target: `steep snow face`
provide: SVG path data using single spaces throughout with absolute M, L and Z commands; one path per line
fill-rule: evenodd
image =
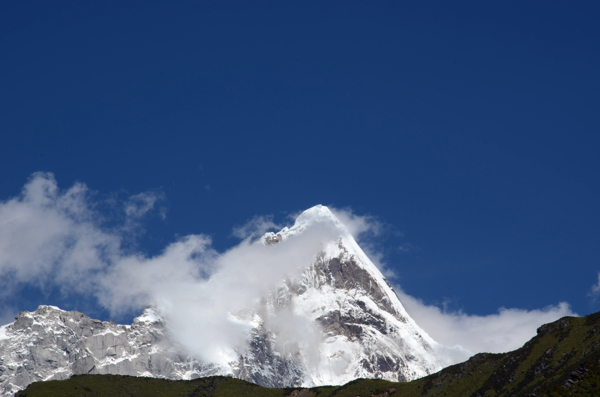
M 285 228 L 279 232 L 265 234 L 258 243 L 268 247 L 280 244 L 312 230 L 326 230 L 327 239 L 311 261 L 299 274 L 283 277 L 279 286 L 243 311 L 228 314 L 232 320 L 251 324 L 247 345 L 235 349 L 236 358 L 224 363 L 204 362 L 188 353 L 172 338 L 167 317 L 149 307 L 130 325 L 120 325 L 91 319 L 76 311 L 66 312 L 51 306 L 40 306 L 34 313 L 22 312 L 13 323 L 0 328 L 0 393 L 7 396 L 35 381 L 66 378 L 73 374 L 94 373 L 160 377 L 172 379 L 187 379 L 212 375 L 229 375 L 270 387 L 308 386 L 345 383 L 356 378 L 381 378 L 396 381 L 408 381 L 435 372 L 447 364 L 435 354 L 441 347 L 424 332 L 408 315 L 388 282 L 360 248 L 348 230 L 327 207 L 318 205 L 302 213 L 291 228 Z

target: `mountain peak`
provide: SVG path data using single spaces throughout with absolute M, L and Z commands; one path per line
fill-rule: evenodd
M 317 222 L 326 222 L 330 221 L 339 224 L 339 221 L 327 206 L 325 206 L 318 204 L 302 212 L 296 219 L 296 224 L 302 223 Z

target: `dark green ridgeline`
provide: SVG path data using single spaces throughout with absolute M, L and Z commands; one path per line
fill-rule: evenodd
M 331 386 L 306 389 L 270 389 L 229 377 L 210 377 L 187 381 L 177 381 L 149 378 L 109 375 L 89 375 L 73 376 L 70 380 L 38 382 L 15 395 L 19 397 L 52 397 L 56 396 L 73 397 L 177 397 L 226 397 L 230 396 L 267 397 L 334 397 L 384 397 L 388 396 L 405 397 L 430 396 L 448 397 L 551 396 L 600 396 L 600 312 L 584 317 L 565 317 L 555 322 L 540 327 L 537 335 L 518 350 L 502 354 L 477 354 L 466 362 L 449 367 L 429 376 L 407 383 L 397 383 L 380 380 L 364 379 L 356 380 L 342 386 Z

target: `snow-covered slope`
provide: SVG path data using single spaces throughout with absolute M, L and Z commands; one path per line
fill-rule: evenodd
M 34 313 L 22 312 L 13 323 L 0 328 L 0 390 L 3 395 L 10 395 L 33 381 L 65 378 L 73 374 L 104 373 L 184 379 L 217 374 L 230 375 L 269 387 L 303 386 L 344 383 L 359 377 L 407 381 L 435 372 L 447 364 L 436 353 L 440 347 L 408 315 L 388 282 L 361 249 L 346 228 L 327 207 L 319 205 L 307 210 L 298 217 L 293 227 L 264 235 L 258 243 L 268 246 L 283 244 L 313 228 L 326 228 L 329 236 L 312 262 L 307 264 L 299 275 L 283 277 L 279 287 L 265 294 L 250 312 L 231 313 L 232 318 L 251 319 L 252 328 L 246 346 L 236 347 L 238 358 L 224 364 L 204 362 L 188 353 L 174 339 L 169 331 L 169 322 L 153 309 L 148 307 L 131 325 L 121 325 L 93 320 L 78 312 L 66 312 L 51 306 L 40 306 Z M 300 333 L 301 337 L 289 338 L 290 333 Z

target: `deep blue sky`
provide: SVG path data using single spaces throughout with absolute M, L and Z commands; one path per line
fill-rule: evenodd
M 272 214 L 281 222 L 287 214 L 319 204 L 351 208 L 359 214 L 372 214 L 388 225 L 381 248 L 399 283 L 408 293 L 434 304 L 450 299 L 450 307 L 474 314 L 494 313 L 501 306 L 534 309 L 567 300 L 580 315 L 600 309 L 587 295 L 600 272 L 600 152 L 600 3 L 590 1 L 422 2 L 369 2 L 115 1 L 91 2 L 3 1 L 0 5 L 0 201 L 17 195 L 33 171 L 52 171 L 63 189 L 81 181 L 101 195 L 133 194 L 152 189 L 164 191 L 167 219 L 150 218 L 139 249 L 153 255 L 178 236 L 194 233 L 210 234 L 220 251 L 236 243 L 230 229 L 255 215 Z M 25 290 L 9 303 L 27 311 L 45 302 L 83 310 L 73 301 Z

